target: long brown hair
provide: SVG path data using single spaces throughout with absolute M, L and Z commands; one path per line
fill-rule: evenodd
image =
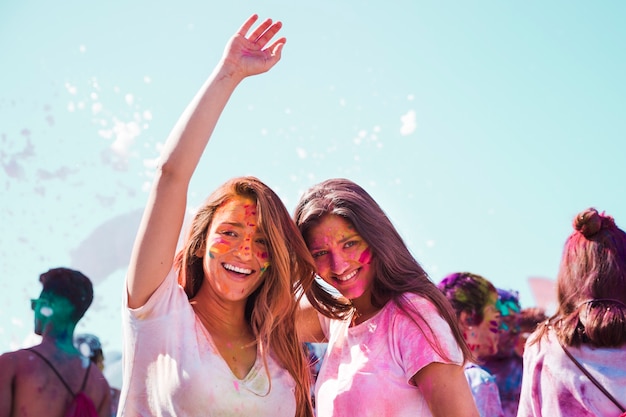
M 613 218 L 590 207 L 577 215 L 573 221 L 574 232 L 569 236 L 565 243 L 557 279 L 558 305 L 556 313 L 539 330 L 530 343 L 536 343 L 545 335 L 550 327 L 554 329 L 561 343 L 569 346 L 618 347 L 626 345 L 626 233 L 616 226 Z
M 191 224 L 186 241 L 176 257 L 175 264 L 179 271 L 178 280 L 190 300 L 197 294 L 205 279 L 202 260 L 196 255 L 205 244 L 209 228 L 216 210 L 235 196 L 250 198 L 256 202 L 259 230 L 266 236 L 271 263 L 264 275 L 263 284 L 247 299 L 246 310 L 246 317 L 259 344 L 267 368 L 265 346 L 281 365 L 287 369 L 296 382 L 297 417 L 313 417 L 310 396 L 310 373 L 303 345 L 300 341 L 295 330 L 295 319 L 299 298 L 303 292 L 307 291 L 314 279 L 315 264 L 298 230 L 281 200 L 270 188 L 255 177 L 238 177 L 228 181 L 213 192 L 198 211 Z
M 381 309 L 387 302 L 392 301 L 411 318 L 407 310 L 423 318 L 404 297 L 404 293 L 415 293 L 431 301 L 449 325 L 458 344 L 461 348 L 465 359 L 472 357 L 460 330 L 455 314 L 449 302 L 431 280 L 425 271 L 411 253 L 398 232 L 383 210 L 363 188 L 348 179 L 337 178 L 324 181 L 312 187 L 302 196 L 296 208 L 294 218 L 306 242 L 310 228 L 319 222 L 322 217 L 329 214 L 338 215 L 350 222 L 372 249 L 373 257 L 372 265 L 375 271 L 375 276 L 372 288 L 372 304 Z M 352 308 L 349 303 L 342 306 L 332 305 L 331 310 L 339 310 L 344 314 Z M 446 357 L 437 340 L 428 341 L 443 357 Z

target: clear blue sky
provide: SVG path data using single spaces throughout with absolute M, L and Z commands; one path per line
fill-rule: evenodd
M 0 3 L 0 236 L 0 352 L 26 344 L 33 327 L 28 299 L 39 295 L 38 274 L 53 266 L 81 268 L 95 282 L 96 300 L 78 330 L 98 334 L 109 351 L 121 350 L 120 307 L 125 266 L 158 151 L 179 114 L 216 63 L 228 38 L 251 13 L 282 20 L 287 41 L 282 60 L 270 73 L 244 81 L 229 103 L 191 186 L 190 204 L 196 205 L 221 182 L 235 175 L 254 174 L 272 186 L 283 198 L 290 212 L 304 188 L 329 177 L 345 176 L 362 184 L 381 204 L 436 283 L 451 271 L 467 270 L 484 275 L 497 286 L 520 291 L 524 307 L 535 303 L 526 279 L 533 276 L 554 278 L 573 215 L 590 205 L 615 216 L 618 225 L 626 226 L 626 77 L 625 2 L 395 1 L 391 3 L 323 0 L 300 4 L 271 0 L 259 5 L 249 1 L 210 2 L 185 0 L 163 3 L 141 0 L 108 2 L 5 0 Z

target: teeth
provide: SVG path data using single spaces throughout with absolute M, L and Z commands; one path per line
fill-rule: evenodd
M 252 273 L 252 270 L 250 269 L 244 268 L 240 268 L 230 264 L 223 264 L 224 268 L 228 270 L 242 274 L 246 274 L 247 275 Z
M 342 277 L 337 277 L 337 281 L 338 280 L 343 282 L 348 280 L 355 276 L 358 271 L 359 270 L 356 270 L 347 275 Z

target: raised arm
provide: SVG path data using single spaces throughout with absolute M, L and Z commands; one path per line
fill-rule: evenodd
M 172 266 L 178 239 L 183 223 L 189 182 L 221 114 L 236 86 L 246 77 L 266 72 L 280 60 L 282 48 L 286 40 L 282 38 L 271 42 L 282 26 L 280 22 L 273 23 L 269 18 L 248 34 L 258 17 L 253 14 L 227 43 L 222 59 L 184 111 L 168 137 L 160 159 L 159 166 L 140 225 L 132 251 L 127 278 L 128 303 L 131 308 L 139 307 L 145 303 L 167 275 Z

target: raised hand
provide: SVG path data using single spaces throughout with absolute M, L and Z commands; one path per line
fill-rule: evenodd
M 264 21 L 249 34 L 247 34 L 258 19 L 258 15 L 254 14 L 245 22 L 231 39 L 226 46 L 222 60 L 224 68 L 236 76 L 243 78 L 247 76 L 254 75 L 266 72 L 271 68 L 280 60 L 282 48 L 286 42 L 286 38 L 282 37 L 274 41 L 268 45 L 282 26 L 282 22 L 273 22 L 271 18 Z

